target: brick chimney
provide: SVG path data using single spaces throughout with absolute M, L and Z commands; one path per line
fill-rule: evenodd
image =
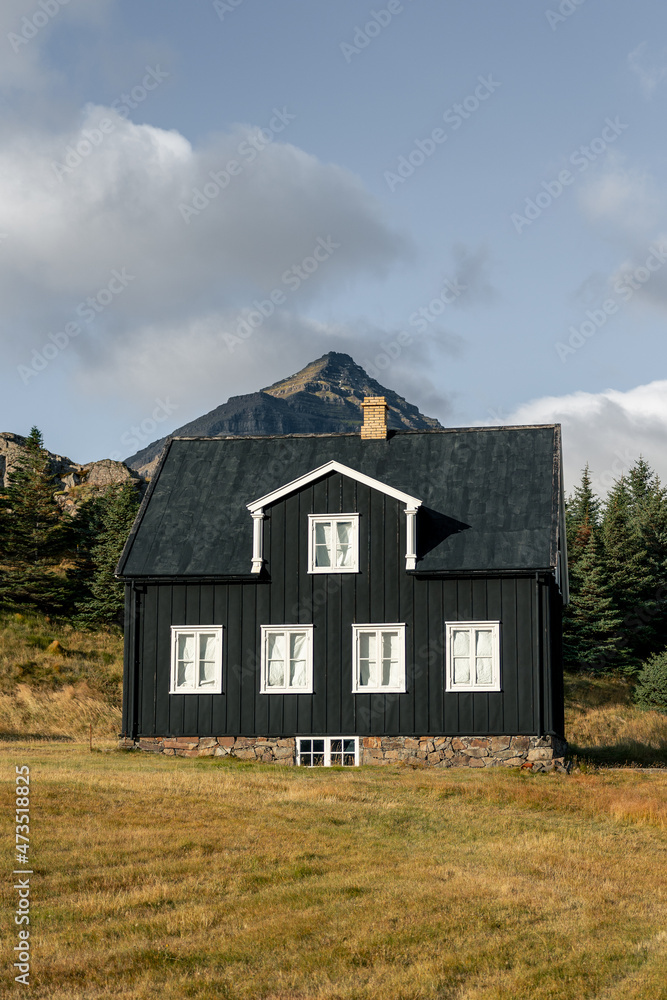
M 365 397 L 362 404 L 364 412 L 364 422 L 361 429 L 361 438 L 367 440 L 373 439 L 380 440 L 386 439 L 388 431 L 387 426 L 387 411 L 388 407 L 386 402 L 385 397 Z

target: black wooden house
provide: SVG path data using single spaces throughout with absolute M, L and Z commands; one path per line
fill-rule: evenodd
M 384 399 L 368 398 L 362 433 L 173 440 L 167 445 L 116 570 L 126 583 L 126 629 L 122 744 L 170 754 L 225 755 L 309 765 L 409 762 L 441 765 L 531 764 L 535 769 L 557 767 L 564 752 L 561 625 L 567 582 L 559 425 L 387 432 Z

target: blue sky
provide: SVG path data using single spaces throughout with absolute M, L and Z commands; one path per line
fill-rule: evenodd
M 562 421 L 569 482 L 589 460 L 601 491 L 641 453 L 667 477 L 664 325 L 667 312 L 667 208 L 663 135 L 667 94 L 667 11 L 657 0 L 634 5 L 616 0 L 498 3 L 493 0 L 383 0 L 375 5 L 354 0 L 227 0 L 163 3 L 151 0 L 5 0 L 0 18 L 2 117 L 0 124 L 0 255 L 3 308 L 2 429 L 24 434 L 37 422 L 49 448 L 80 461 L 126 455 L 152 440 L 226 400 L 290 374 L 327 350 L 345 350 L 385 383 L 448 425 Z

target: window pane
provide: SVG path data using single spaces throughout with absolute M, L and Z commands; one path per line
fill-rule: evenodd
M 399 660 L 399 638 L 398 633 L 392 632 L 384 632 L 381 634 L 382 642 L 382 686 L 397 686 L 399 682 L 398 676 Z
M 213 684 L 215 680 L 215 670 L 216 638 L 215 634 L 205 633 L 199 635 L 199 684 L 204 685 Z
M 305 633 L 295 633 L 290 635 L 290 686 L 299 687 L 305 687 L 307 682 L 306 671 L 306 658 L 307 638 Z
M 361 632 L 359 635 L 359 684 L 361 687 L 366 686 L 374 686 L 375 682 L 376 664 L 376 632 Z
M 216 648 L 216 635 L 214 634 L 204 633 L 199 635 L 200 645 L 199 655 L 201 660 L 215 660 Z
M 331 739 L 331 746 L 330 744 L 331 753 L 342 753 L 342 740 L 338 739 Z
M 457 629 L 453 631 L 453 656 L 458 657 L 469 656 L 470 652 L 470 632 L 466 629 Z
M 492 658 L 478 657 L 476 661 L 476 683 L 487 685 L 492 683 Z
M 311 742 L 313 742 L 313 753 L 324 753 L 324 739 L 315 739 Z
M 177 687 L 187 686 L 188 687 L 193 687 L 195 683 L 195 667 L 194 660 L 195 638 L 193 633 L 180 633 L 177 638 L 177 676 L 176 681 Z
M 492 657 L 492 634 L 491 630 L 484 630 L 478 629 L 476 632 L 476 655 L 483 657 Z
M 352 522 L 348 521 L 341 521 L 336 523 L 337 539 L 336 567 L 348 567 L 352 565 L 352 549 L 351 545 L 352 527 Z
M 299 751 L 301 754 L 306 753 L 311 751 L 312 743 L 311 739 L 301 739 L 299 742 Z
M 345 753 L 350 753 L 354 754 L 355 750 L 355 739 L 346 739 L 344 742 L 344 749 Z
M 206 685 L 213 684 L 215 680 L 215 665 L 214 661 L 200 661 L 199 668 L 199 681 L 200 685 Z
M 331 539 L 331 522 L 315 522 L 315 565 L 319 567 L 331 567 L 331 552 L 332 548 Z
M 194 659 L 194 634 L 186 634 L 182 633 L 178 635 L 178 660 L 193 661 Z
M 469 658 L 463 657 L 454 657 L 454 676 L 453 680 L 454 684 L 470 684 L 470 662 Z
M 194 662 L 178 661 L 177 668 L 177 687 L 185 686 L 190 687 L 194 686 Z
M 361 658 L 374 660 L 376 656 L 376 636 L 375 632 L 361 632 L 359 635 L 359 649 Z
M 268 661 L 267 684 L 270 687 L 285 687 L 285 669 L 284 656 L 285 646 L 283 633 L 270 633 L 268 636 Z

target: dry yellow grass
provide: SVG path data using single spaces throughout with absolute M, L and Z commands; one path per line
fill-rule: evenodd
M 62 623 L 53 623 L 38 614 L 9 614 L 0 616 L 0 738 L 17 737 L 83 739 L 92 723 L 96 739 L 111 739 L 119 733 L 122 677 L 122 636 L 114 631 L 82 632 Z
M 632 704 L 632 684 L 627 680 L 612 676 L 599 677 L 577 674 L 567 674 L 565 678 L 566 711 L 565 716 L 565 734 L 573 752 L 599 763 L 631 763 L 667 765 L 667 715 L 654 711 L 644 711 Z
M 661 1000 L 667 981 L 667 891 L 664 878 L 667 775 L 616 770 L 568 776 L 532 776 L 516 772 L 414 771 L 396 768 L 324 771 L 158 757 L 135 753 L 88 753 L 72 746 L 0 746 L 7 811 L 14 763 L 31 765 L 34 950 L 31 996 L 43 1000 L 226 998 L 230 1000 L 583 1000 Z M 6 915 L 14 908 L 11 885 L 5 878 L 1 891 Z M 0 996 L 15 996 L 18 986 L 4 978 Z M 12 870 L 8 841 L 3 842 L 5 871 Z

